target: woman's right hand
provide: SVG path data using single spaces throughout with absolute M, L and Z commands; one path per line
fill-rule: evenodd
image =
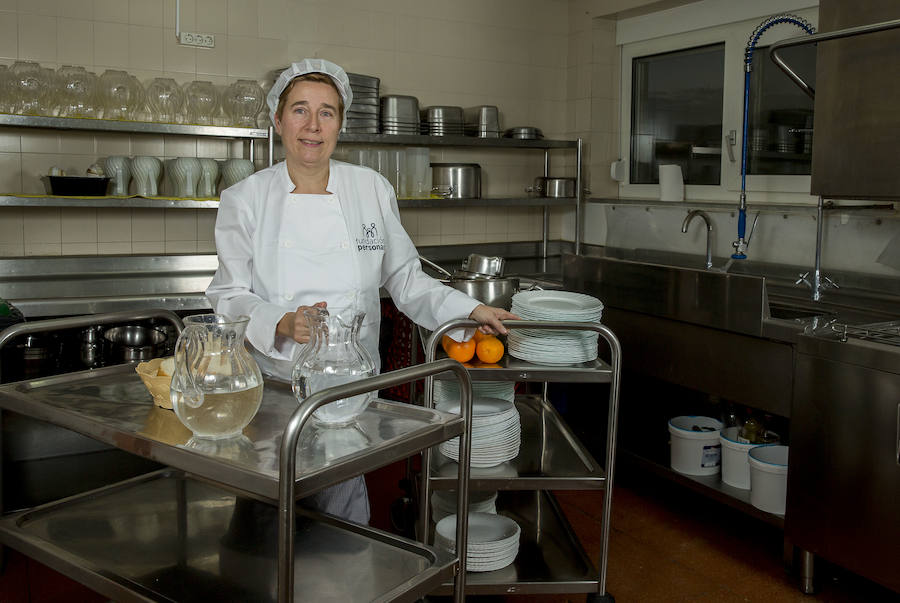
M 327 304 L 325 301 L 316 303 L 312 306 L 299 306 L 295 311 L 286 313 L 278 323 L 276 329 L 276 335 L 290 338 L 299 343 L 304 344 L 309 341 L 311 333 L 310 325 L 304 311 L 314 308 L 325 308 Z

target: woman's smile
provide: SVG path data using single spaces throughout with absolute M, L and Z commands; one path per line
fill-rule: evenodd
M 320 169 L 326 166 L 336 146 L 341 124 L 341 117 L 338 109 L 340 105 L 337 91 L 332 87 L 324 83 L 311 81 L 302 81 L 292 86 L 280 115 L 276 115 L 275 125 L 284 146 L 286 159 L 290 167 L 306 169 Z

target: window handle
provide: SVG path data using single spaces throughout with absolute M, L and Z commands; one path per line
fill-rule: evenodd
M 729 161 L 733 163 L 736 161 L 734 153 L 734 148 L 736 144 L 736 130 L 730 130 L 725 137 L 725 144 L 728 153 Z

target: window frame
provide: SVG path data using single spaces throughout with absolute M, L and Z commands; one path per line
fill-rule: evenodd
M 645 56 L 688 49 L 713 44 L 725 44 L 723 83 L 721 178 L 719 185 L 685 185 L 685 199 L 708 201 L 737 200 L 740 192 L 740 168 L 741 156 L 744 73 L 744 52 L 750 34 L 766 15 L 762 14 L 759 18 L 747 19 L 686 32 L 664 35 L 650 39 L 622 44 L 621 65 L 620 155 L 624 163 L 624 179 L 619 184 L 619 195 L 623 198 L 659 199 L 660 189 L 658 184 L 630 184 L 632 104 L 632 79 L 633 59 Z M 810 195 L 811 177 L 807 175 L 748 175 L 745 182 L 749 202 L 767 202 L 816 203 L 816 198 Z M 801 35 L 801 31 L 791 25 L 777 25 L 765 33 L 760 41 L 760 46 L 768 46 L 777 41 Z M 791 12 L 817 25 L 818 8 L 807 8 Z M 731 130 L 735 130 L 736 142 L 733 148 L 735 162 L 730 162 L 726 140 Z

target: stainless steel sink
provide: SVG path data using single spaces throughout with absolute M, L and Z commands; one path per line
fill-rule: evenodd
M 769 316 L 774 319 L 789 320 L 801 320 L 830 315 L 834 314 L 823 309 L 807 308 L 776 304 L 769 302 Z

